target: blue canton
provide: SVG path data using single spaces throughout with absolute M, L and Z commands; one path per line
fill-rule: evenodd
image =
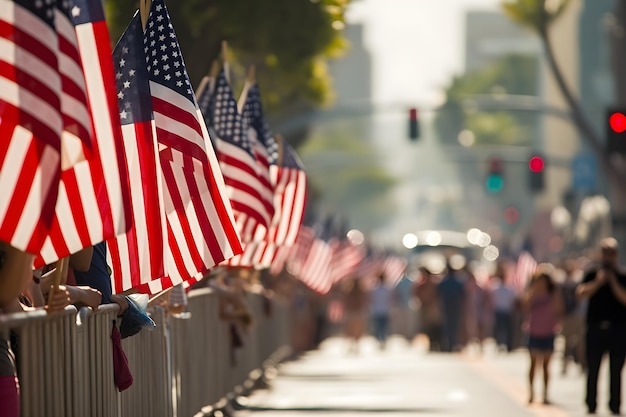
M 151 81 L 155 82 L 167 87 L 190 100 L 196 106 L 195 97 L 187 74 L 182 55 L 168 12 L 163 0 L 153 0 L 151 10 L 144 35 L 144 50 L 146 57 L 147 68 Z
M 101 0 L 72 0 L 74 1 L 67 0 L 67 4 L 72 4 L 71 9 L 71 16 L 75 25 L 93 22 L 99 22 L 105 20 L 104 12 Z
M 56 0 L 14 0 L 14 3 L 26 9 L 35 15 L 53 29 L 55 26 L 54 22 L 55 16 L 55 8 L 57 7 Z
M 151 120 L 152 116 L 151 98 L 148 78 L 143 51 L 143 33 L 139 13 L 136 13 L 118 42 L 113 52 L 118 103 L 120 115 L 120 120 L 123 125 Z
M 247 151 L 250 155 L 254 156 L 248 136 L 244 127 L 241 115 L 238 112 L 237 103 L 233 95 L 232 90 L 222 70 L 217 79 L 215 89 L 209 105 L 209 114 L 212 115 L 211 125 L 215 131 L 219 139 L 233 144 Z
M 269 158 L 268 162 L 273 165 L 277 164 L 279 153 L 279 146 L 263 117 L 262 105 L 259 87 L 256 83 L 249 88 L 243 110 L 244 126 L 250 126 L 256 130 L 258 139 L 266 148 Z

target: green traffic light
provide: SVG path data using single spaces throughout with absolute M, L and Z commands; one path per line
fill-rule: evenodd
M 497 174 L 490 174 L 487 178 L 485 183 L 487 190 L 491 193 L 496 193 L 500 192 L 503 188 L 504 184 L 504 181 L 502 176 Z

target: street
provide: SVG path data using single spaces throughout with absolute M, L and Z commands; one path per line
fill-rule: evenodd
M 319 350 L 307 353 L 297 360 L 280 365 L 275 377 L 271 380 L 269 389 L 254 392 L 250 397 L 240 400 L 246 407 L 236 413 L 237 417 L 267 416 L 300 417 L 320 415 L 331 416 L 431 416 L 504 416 L 511 417 L 532 416 L 569 417 L 587 415 L 583 404 L 584 378 L 578 367 L 571 365 L 566 375 L 561 375 L 561 359 L 557 354 L 552 364 L 551 398 L 552 404 L 548 406 L 538 403 L 541 399 L 541 373 L 535 382 L 535 404 L 529 405 L 526 379 L 528 362 L 527 351 L 521 350 L 508 354 L 496 352 L 492 346 L 486 346 L 482 355 L 475 349 L 459 354 L 427 353 L 422 345 L 415 343 L 411 346 L 400 338 L 393 338 L 385 351 L 380 351 L 372 338 L 361 341 L 359 354 L 350 354 L 345 339 L 332 338 L 325 341 Z M 599 385 L 598 415 L 609 415 L 606 405 L 607 375 L 603 364 Z

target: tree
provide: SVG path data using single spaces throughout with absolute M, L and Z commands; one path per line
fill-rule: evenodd
M 387 224 L 393 211 L 389 194 L 398 181 L 380 166 L 380 156 L 370 144 L 354 133 L 354 123 L 337 123 L 320 129 L 313 138 L 301 147 L 300 154 L 310 179 L 311 189 L 310 197 L 321 207 L 325 207 L 337 214 L 350 219 L 350 224 L 363 230 L 370 228 L 378 228 Z
M 222 40 L 227 40 L 233 57 L 232 72 L 237 87 L 242 83 L 248 66 L 255 65 L 267 113 L 270 119 L 288 118 L 295 113 L 309 110 L 314 107 L 328 103 L 332 98 L 330 79 L 326 66 L 326 59 L 340 55 L 347 46 L 341 35 L 344 19 L 344 12 L 350 0 L 312 0 L 302 1 L 284 0 L 262 1 L 238 0 L 187 0 L 168 2 L 168 7 L 193 85 L 197 87 L 202 77 L 209 72 L 213 60 L 219 56 Z M 106 8 L 112 40 L 116 42 L 137 8 L 137 2 L 124 0 L 106 0 Z
M 537 115 L 518 112 L 514 113 L 501 111 L 467 111 L 463 104 L 465 100 L 475 95 L 492 94 L 497 96 L 506 94 L 519 95 L 537 95 L 538 85 L 537 58 L 529 55 L 511 54 L 495 61 L 478 70 L 454 78 L 446 91 L 447 100 L 436 116 L 435 124 L 439 139 L 443 143 L 457 143 L 460 131 L 466 129 L 472 131 L 476 139 L 476 144 L 491 144 L 524 145 L 531 143 L 537 119 Z
M 579 100 L 565 80 L 561 68 L 556 60 L 549 34 L 550 27 L 565 11 L 571 0 L 509 0 L 504 2 L 502 6 L 505 13 L 515 22 L 531 30 L 538 35 L 542 43 L 549 68 L 559 88 L 571 111 L 573 120 L 585 140 L 603 163 L 601 165 L 608 169 L 610 175 L 617 175 L 613 166 L 608 158 L 604 149 L 600 134 L 596 131 L 583 110 Z

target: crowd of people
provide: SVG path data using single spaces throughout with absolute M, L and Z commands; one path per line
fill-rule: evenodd
M 322 301 L 316 296 L 314 301 L 318 324 L 313 346 L 331 333 L 320 329 L 321 323 L 334 325 L 347 339 L 349 353 L 358 353 L 360 339 L 368 333 L 375 337 L 381 349 L 385 349 L 387 338 L 390 332 L 401 334 L 411 342 L 426 341 L 430 352 L 460 352 L 467 348 L 481 352 L 489 339 L 501 355 L 520 349 L 527 350 L 529 358 L 528 381 L 528 401 L 549 404 L 550 371 L 556 340 L 560 351 L 560 371 L 565 375 L 574 363 L 579 372 L 585 373 L 587 379 L 585 404 L 589 413 L 595 413 L 597 406 L 597 381 L 602 356 L 608 352 L 610 381 L 609 410 L 616 415 L 620 413 L 621 373 L 626 355 L 626 276 L 619 269 L 617 240 L 605 238 L 596 254 L 551 264 L 539 264 L 523 279 L 515 276 L 515 264 L 500 261 L 490 274 L 474 270 L 471 263 L 458 265 L 450 261 L 442 272 L 436 274 L 423 264 L 390 286 L 383 275 L 378 276 L 375 283 L 359 278 L 345 279 Z M 540 374 L 542 382 L 539 396 L 534 382 Z

